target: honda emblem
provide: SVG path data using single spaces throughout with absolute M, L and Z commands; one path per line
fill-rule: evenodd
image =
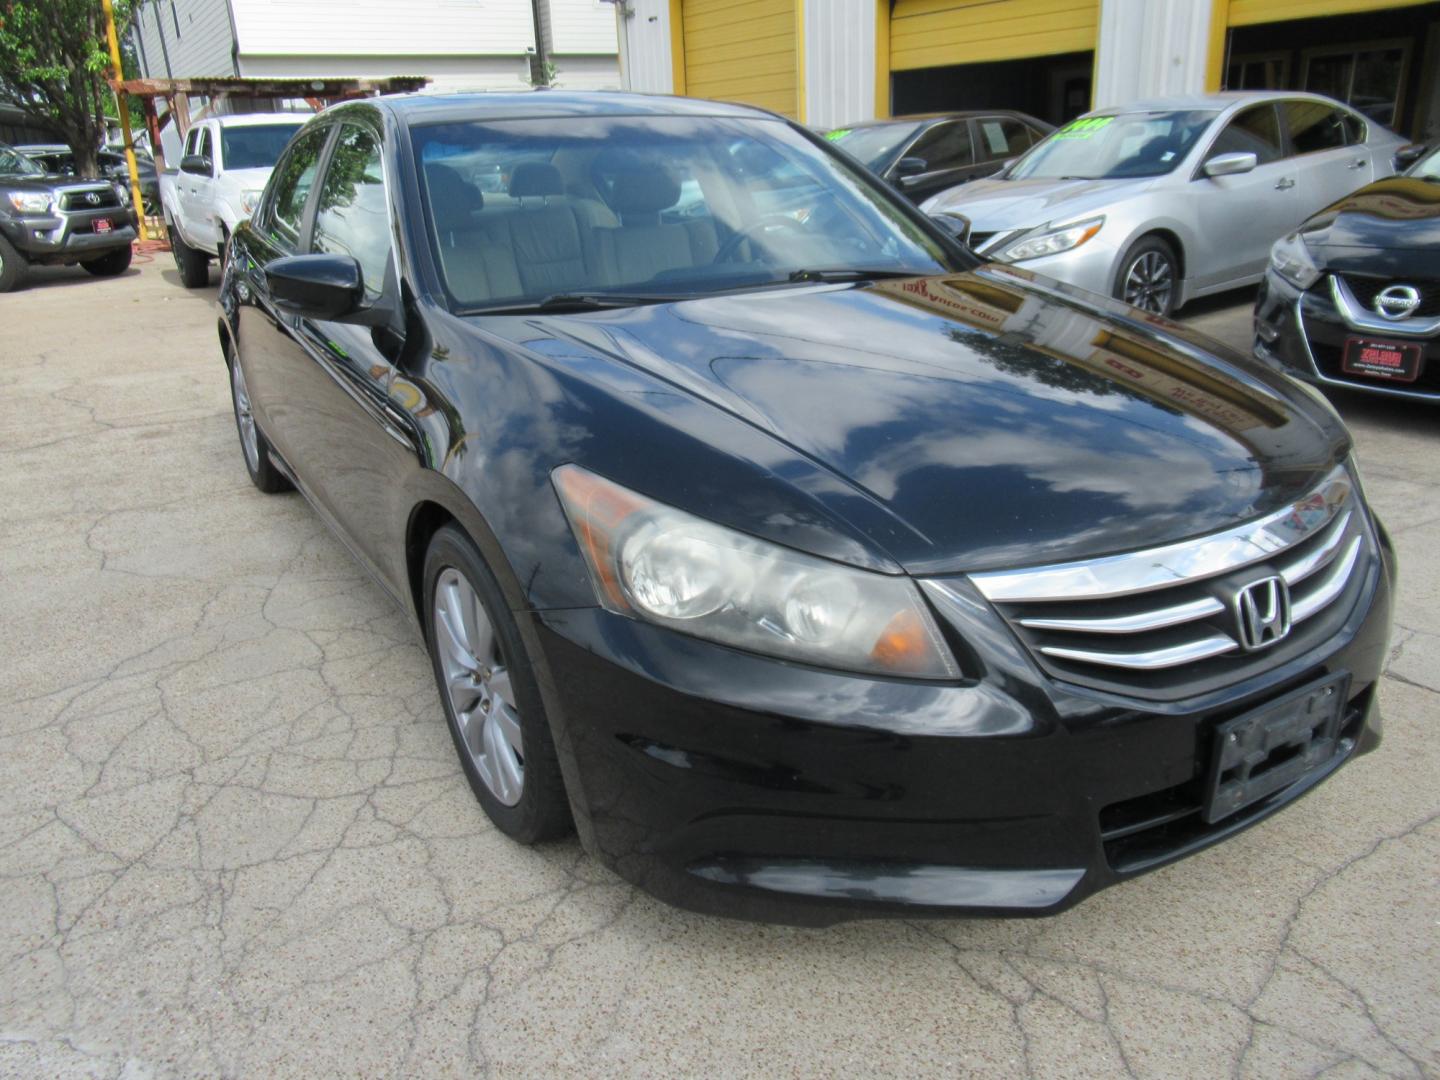
M 1285 638 L 1291 630 L 1291 605 L 1289 591 L 1284 579 L 1278 576 L 1271 576 L 1248 584 L 1237 593 L 1235 603 L 1240 643 L 1246 651 L 1254 652 L 1268 647 Z

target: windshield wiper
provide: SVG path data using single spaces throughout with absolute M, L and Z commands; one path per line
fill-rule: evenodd
M 793 283 L 804 282 L 816 282 L 820 283 L 845 282 L 925 276 L 929 272 L 922 270 L 891 268 L 833 268 L 829 269 L 797 269 L 788 274 L 788 281 Z
M 693 297 L 667 294 L 581 293 L 560 292 L 548 295 L 533 303 L 475 308 L 460 311 L 462 315 L 492 315 L 579 312 L 605 310 L 682 301 Z

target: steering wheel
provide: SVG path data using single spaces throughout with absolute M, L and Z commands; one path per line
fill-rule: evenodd
M 738 249 L 741 243 L 758 233 L 776 228 L 786 228 L 802 234 L 805 232 L 804 227 L 792 218 L 783 214 L 774 213 L 768 214 L 737 230 L 721 246 L 712 260 L 712 265 L 728 262 Z

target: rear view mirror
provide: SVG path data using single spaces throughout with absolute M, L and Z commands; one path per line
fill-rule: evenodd
M 364 286 L 362 270 L 357 260 L 350 256 L 326 254 L 311 254 L 279 258 L 267 264 L 264 269 L 269 294 L 279 308 L 301 317 L 327 321 L 337 321 L 358 311 L 364 298 Z
M 1231 152 L 1217 155 L 1206 161 L 1203 170 L 1206 176 L 1213 178 L 1247 173 L 1254 170 L 1258 164 L 1258 156 L 1252 152 Z
M 196 154 L 189 154 L 182 158 L 180 165 L 182 171 L 189 173 L 209 176 L 213 174 L 213 165 L 211 159 L 207 156 Z
M 968 247 L 971 224 L 970 219 L 962 215 L 948 212 L 940 212 L 930 215 L 931 219 L 946 232 L 959 242 Z
M 1403 172 L 1425 155 L 1427 148 L 1424 144 L 1410 144 L 1400 148 L 1394 155 L 1393 163 L 1397 172 Z

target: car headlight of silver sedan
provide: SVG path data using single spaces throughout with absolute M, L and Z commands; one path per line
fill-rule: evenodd
M 48 193 L 34 192 L 10 192 L 7 196 L 10 203 L 15 210 L 22 213 L 35 214 L 48 214 L 52 208 L 52 198 Z
M 605 609 L 726 645 L 779 658 L 860 673 L 930 679 L 954 679 L 961 675 L 915 584 L 908 577 L 869 572 L 804 554 L 718 525 L 657 502 L 572 464 L 554 471 L 554 484 L 588 565 L 597 594 Z
M 1099 233 L 1105 221 L 1103 215 L 1046 231 L 1012 245 L 999 254 L 999 261 L 1016 262 L 1060 253 L 1080 247 Z
M 1271 250 L 1270 265 L 1278 275 L 1303 291 L 1311 287 L 1319 278 L 1322 272 L 1316 265 L 1303 238 L 1298 231 L 1276 241 Z
M 242 213 L 248 216 L 252 215 L 258 204 L 263 193 L 263 189 L 251 189 L 242 192 L 240 202 Z

